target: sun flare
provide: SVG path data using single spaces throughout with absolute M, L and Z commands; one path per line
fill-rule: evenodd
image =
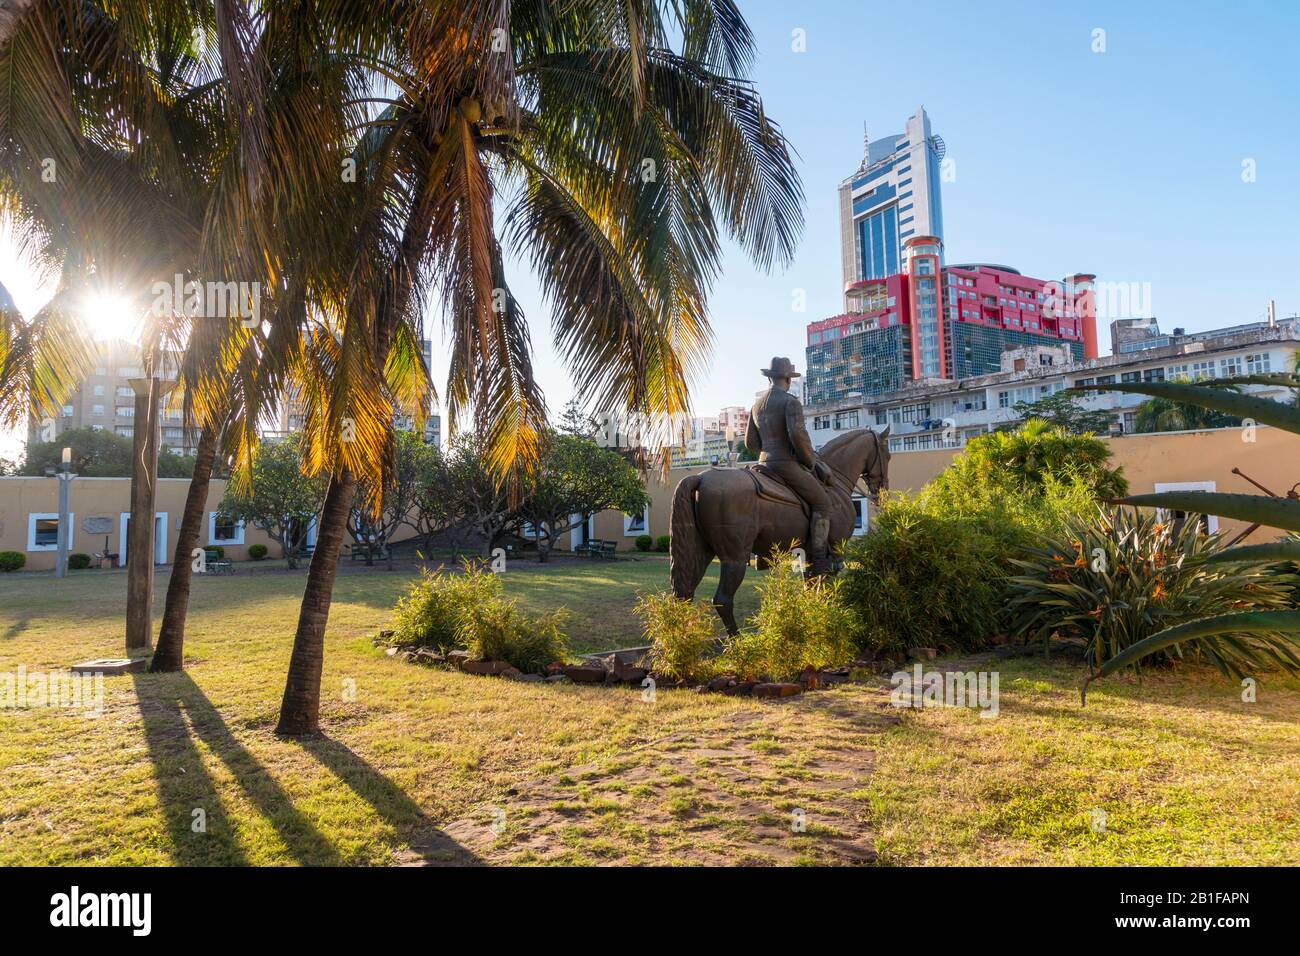
M 84 320 L 97 340 L 122 340 L 139 343 L 144 321 L 144 310 L 130 302 L 126 297 L 110 292 L 100 292 L 87 297 L 81 311 Z

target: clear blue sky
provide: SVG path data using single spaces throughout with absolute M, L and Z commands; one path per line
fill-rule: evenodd
M 1283 316 L 1300 310 L 1300 5 L 1290 0 L 1265 3 L 1107 2 L 901 2 L 741 0 L 761 49 L 756 77 L 767 106 L 798 150 L 807 199 L 807 224 L 797 259 L 785 273 L 763 276 L 738 254 L 730 255 L 710 305 L 718 343 L 712 371 L 694 390 L 696 413 L 711 414 L 727 404 L 749 404 L 762 382 L 757 370 L 774 354 L 789 355 L 803 368 L 803 325 L 841 310 L 836 185 L 858 166 L 864 120 L 875 137 L 903 131 L 904 120 L 923 103 L 956 166 L 956 181 L 942 184 L 947 261 L 998 261 L 1045 280 L 1090 271 L 1103 280 L 1151 283 L 1153 312 L 1165 327 L 1205 328 L 1261 319 L 1270 296 Z M 540 377 L 553 411 L 558 412 L 575 387 L 549 346 L 549 321 L 532 278 L 517 269 L 510 280 L 531 318 Z M 792 290 L 806 290 L 807 313 L 792 312 Z M 1242 182 L 1242 160 L 1255 159 L 1257 182 Z M 794 29 L 806 31 L 807 52 L 791 51 Z M 1093 30 L 1105 29 L 1106 52 L 1093 53 Z M 0 277 L 8 282 L 15 263 L 0 261 Z

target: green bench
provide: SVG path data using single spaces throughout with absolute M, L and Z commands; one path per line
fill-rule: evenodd
M 373 560 L 387 560 L 389 556 L 389 549 L 387 545 L 373 547 L 362 544 L 354 544 L 351 545 L 350 554 L 350 561 L 365 560 L 369 551 L 373 554 Z
M 208 573 L 213 574 L 234 574 L 233 560 L 221 556 L 221 552 L 214 549 L 204 549 L 205 559 L 205 565 Z
M 617 550 L 617 542 L 609 540 L 593 539 L 574 548 L 574 554 L 598 560 L 615 559 Z

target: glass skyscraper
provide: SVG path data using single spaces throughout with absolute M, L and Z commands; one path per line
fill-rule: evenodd
M 901 272 L 903 243 L 912 236 L 943 237 L 940 191 L 940 165 L 943 155 L 943 140 L 932 134 L 929 119 L 923 108 L 907 121 L 905 133 L 868 141 L 860 170 L 840 185 L 841 232 L 845 289 L 862 280 L 881 279 Z

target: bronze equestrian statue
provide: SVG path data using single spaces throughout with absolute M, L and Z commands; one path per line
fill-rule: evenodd
M 788 392 L 790 380 L 798 375 L 788 358 L 773 358 L 770 368 L 763 370 L 773 384 L 752 408 L 746 446 L 761 451 L 759 464 L 751 468 L 717 468 L 682 479 L 674 493 L 671 518 L 671 580 L 677 597 L 691 599 L 714 556 L 721 564 L 720 582 L 712 602 L 730 634 L 738 633 L 733 606 L 734 595 L 742 583 L 751 554 L 757 555 L 761 569 L 774 549 L 802 547 L 809 559 L 809 574 L 823 574 L 836 569 L 831 556 L 853 532 L 855 516 L 851 497 L 859 479 L 865 479 L 872 502 L 888 484 L 888 427 L 881 433 L 862 428 L 837 436 L 824 446 L 819 457 L 813 450 L 804 421 L 802 404 Z

